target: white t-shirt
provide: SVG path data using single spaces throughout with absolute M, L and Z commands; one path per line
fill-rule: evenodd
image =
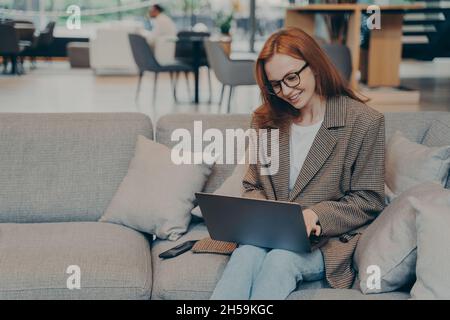
M 316 136 L 323 122 L 323 120 L 315 124 L 308 126 L 302 126 L 295 124 L 291 124 L 290 145 L 290 170 L 289 187 L 291 191 L 295 184 L 299 174 L 307 156 Z

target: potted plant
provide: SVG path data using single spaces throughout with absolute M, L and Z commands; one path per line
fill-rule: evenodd
M 229 36 L 230 34 L 231 26 L 233 19 L 233 12 L 227 15 L 220 11 L 217 15 L 216 19 L 215 20 L 216 25 L 220 30 L 221 34 L 224 35 Z

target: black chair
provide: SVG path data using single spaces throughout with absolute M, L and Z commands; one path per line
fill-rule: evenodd
M 129 39 L 134 59 L 139 70 L 139 80 L 136 95 L 136 101 L 138 98 L 143 76 L 145 71 L 154 72 L 153 101 L 155 102 L 157 85 L 158 74 L 162 72 L 166 72 L 170 73 L 171 81 L 173 88 L 174 100 L 177 101 L 176 92 L 176 87 L 179 73 L 184 72 L 186 76 L 186 81 L 188 81 L 188 73 L 193 71 L 192 67 L 184 63 L 179 62 L 169 65 L 160 65 L 156 59 L 152 50 L 144 37 L 137 34 L 130 34 Z
M 187 64 L 192 65 L 193 63 L 193 43 L 189 39 L 193 37 L 198 38 L 204 38 L 206 39 L 210 37 L 210 32 L 181 31 L 177 33 L 178 40 L 176 44 L 175 55 L 176 59 Z M 208 68 L 208 74 L 209 96 L 209 104 L 212 100 L 212 94 L 211 71 L 208 61 L 205 48 L 202 41 L 200 45 L 200 61 L 199 66 L 202 67 L 204 66 Z
M 49 22 L 44 30 L 39 34 L 38 41 L 38 47 L 45 48 L 47 48 L 53 43 L 54 39 L 54 34 L 55 22 Z
M 209 38 L 211 33 L 207 32 L 181 31 L 180 31 L 177 35 L 179 40 L 176 44 L 175 54 L 175 58 L 186 63 L 192 63 L 193 57 L 192 59 L 193 46 L 192 42 L 188 40 L 193 37 Z M 206 56 L 206 52 L 204 46 L 201 46 L 201 54 L 200 56 L 201 66 L 208 66 L 208 61 Z
M 49 49 L 52 44 L 53 44 L 54 40 L 54 34 L 53 36 L 55 26 L 55 22 L 50 22 L 46 25 L 45 29 L 40 32 L 39 35 L 34 37 L 32 42 L 29 48 L 22 53 L 22 63 L 23 61 L 23 57 L 30 57 L 33 65 L 34 65 L 37 57 L 44 57 L 48 60 L 50 60 Z
M 231 101 L 234 90 L 237 86 L 250 85 L 257 85 L 256 80 L 254 75 L 255 61 L 251 60 L 232 60 L 226 53 L 220 42 L 205 40 L 205 45 L 208 59 L 212 69 L 213 69 L 217 78 L 222 84 L 222 90 L 220 98 L 219 106 L 221 106 L 224 97 L 225 87 L 229 85 L 229 94 L 227 112 L 230 113 L 231 109 Z
M 352 72 L 352 62 L 350 49 L 347 46 L 339 44 L 320 44 L 321 47 L 328 56 L 332 62 L 338 70 L 343 79 L 348 82 L 350 81 Z
M 0 55 L 3 57 L 4 71 L 6 74 L 7 70 L 8 59 L 10 59 L 12 64 L 12 69 L 11 74 L 21 74 L 22 72 L 21 68 L 18 65 L 17 60 L 24 48 L 20 45 L 19 36 L 15 29 L 13 24 L 7 23 L 9 24 L 0 24 Z

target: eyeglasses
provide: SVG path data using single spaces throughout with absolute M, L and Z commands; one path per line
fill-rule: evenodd
M 270 81 L 270 84 L 267 89 L 268 89 L 269 94 L 276 95 L 280 94 L 282 90 L 282 83 L 284 83 L 287 87 L 292 88 L 293 88 L 297 87 L 300 83 L 301 82 L 300 73 L 308 67 L 309 65 L 307 62 L 299 71 L 291 73 L 285 75 L 283 79 L 278 81 Z

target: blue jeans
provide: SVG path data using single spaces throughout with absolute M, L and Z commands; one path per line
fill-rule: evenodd
M 301 254 L 285 250 L 276 249 L 270 250 L 249 245 L 243 245 L 236 249 L 233 253 L 210 299 L 213 300 L 282 300 L 287 298 L 296 288 L 298 282 L 305 281 L 316 281 L 324 278 L 325 276 L 323 256 L 320 250 L 316 250 L 311 253 Z

